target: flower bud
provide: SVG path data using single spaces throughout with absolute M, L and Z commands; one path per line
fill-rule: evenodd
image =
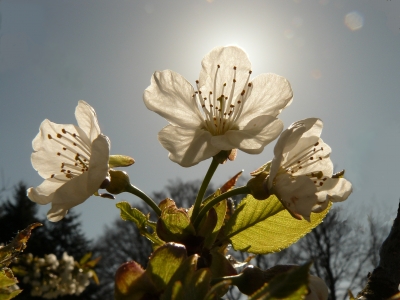
M 112 194 L 118 194 L 123 192 L 126 191 L 127 186 L 129 186 L 130 182 L 129 177 L 127 173 L 123 171 L 114 170 L 110 169 L 109 172 L 111 180 L 110 181 L 106 188 L 107 191 Z
M 247 186 L 250 190 L 253 197 L 258 200 L 262 200 L 266 199 L 270 196 L 270 192 L 268 189 L 267 183 L 269 172 L 262 172 L 256 176 L 252 178 L 248 181 Z
M 122 167 L 126 167 L 131 165 L 135 162 L 134 159 L 128 156 L 122 155 L 110 155 L 109 158 L 109 168 Z
M 145 299 L 147 291 L 151 291 L 153 289 L 150 281 L 146 275 L 144 270 L 139 264 L 134 261 L 130 261 L 121 265 L 116 272 L 115 277 L 115 285 L 114 296 L 116 300 L 126 300 Z

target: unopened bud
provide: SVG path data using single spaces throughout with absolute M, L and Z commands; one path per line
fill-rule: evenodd
M 252 178 L 248 181 L 247 186 L 250 190 L 253 197 L 258 200 L 262 200 L 267 199 L 270 195 L 270 193 L 268 189 L 267 183 L 269 172 L 262 172 L 256 176 Z
M 143 268 L 139 264 L 134 261 L 130 261 L 121 265 L 117 270 L 115 276 L 115 281 L 114 298 L 117 300 L 140 299 L 146 299 L 145 297 L 147 290 L 151 291 L 153 288 Z
M 109 168 L 122 167 L 126 167 L 131 165 L 135 162 L 133 158 L 125 155 L 110 155 L 109 158 Z
M 112 194 L 118 194 L 126 191 L 127 187 L 131 184 L 130 183 L 129 177 L 127 173 L 123 171 L 119 171 L 110 169 L 109 171 L 110 177 L 110 182 L 106 188 L 107 191 Z

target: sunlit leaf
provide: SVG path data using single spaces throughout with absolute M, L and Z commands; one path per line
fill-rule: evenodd
M 18 281 L 14 276 L 12 272 L 9 268 L 4 268 L 0 270 L 0 300 L 6 300 L 11 299 L 18 295 L 23 290 L 17 289 L 10 288 L 13 286 L 18 283 Z
M 213 206 L 217 216 L 217 222 L 211 234 L 207 236 L 206 237 L 204 243 L 204 247 L 210 249 L 214 243 L 217 237 L 224 222 L 227 209 L 227 201 L 226 199 L 222 201 Z
M 237 275 L 237 272 L 228 259 L 221 253 L 215 249 L 210 252 L 212 258 L 211 259 L 211 263 L 210 268 L 212 272 L 212 276 L 213 278 L 229 276 Z
M 248 300 L 259 300 L 257 299 L 270 300 L 280 299 L 295 300 L 302 299 L 304 295 L 306 295 L 308 291 L 308 280 L 310 263 L 309 263 L 302 266 L 295 268 L 288 272 L 276 276 L 268 283 L 267 283 L 260 289 L 249 297 Z
M 214 300 L 218 299 L 227 292 L 229 288 L 232 283 L 232 281 L 228 279 L 221 281 L 214 285 L 213 285 L 204 298 L 204 300 Z
M 349 300 L 355 300 L 355 298 L 351 291 L 352 290 L 348 290 L 348 292 Z M 390 298 L 390 300 L 395 299 L 400 299 L 398 298 L 392 298 L 394 297 Z M 396 294 L 400 296 L 400 293 Z M 395 294 L 394 296 L 396 296 Z
M 211 272 L 208 268 L 204 268 L 196 270 L 198 255 L 193 255 L 184 261 L 172 277 L 161 299 L 165 300 L 172 299 L 180 299 L 203 300 L 209 288 L 211 277 Z
M 157 235 L 155 231 L 155 227 L 153 222 L 149 221 L 149 216 L 144 214 L 136 208 L 132 208 L 128 202 L 124 201 L 125 202 L 120 202 L 115 205 L 119 208 L 121 212 L 120 215 L 122 220 L 134 222 L 137 226 L 141 235 L 145 236 L 148 239 L 153 243 L 153 248 L 155 249 L 164 244 L 164 242 Z M 147 226 L 153 229 L 153 232 L 151 233 L 147 230 Z
M 145 273 L 151 278 L 155 285 L 160 291 L 164 290 L 171 279 L 182 263 L 186 260 L 187 256 L 186 250 L 184 246 L 180 244 L 174 243 L 166 243 L 153 252 L 151 256 Z
M 87 253 L 79 260 L 79 264 L 82 265 L 89 261 L 90 257 L 91 259 L 92 253 L 93 252 L 89 252 Z
M 235 250 L 245 251 L 257 254 L 265 254 L 280 251 L 294 243 L 322 222 L 329 210 L 331 205 L 324 211 L 320 213 L 312 213 L 310 222 L 303 220 L 294 219 L 274 195 L 265 200 L 256 200 L 249 194 L 240 204 L 233 215 L 229 220 L 224 229 L 225 239 L 229 240 Z
M 160 207 L 162 211 L 160 217 L 157 222 L 156 232 L 159 237 L 163 240 L 167 242 L 182 242 L 190 236 L 194 236 L 196 234 L 195 230 L 185 209 L 176 207 L 175 202 L 170 199 L 165 199 L 160 203 Z
M 1 248 L 0 249 L 0 268 L 2 268 L 8 266 L 11 262 L 13 258 L 25 249 L 27 245 L 26 244 L 28 241 L 31 235 L 32 230 L 37 227 L 42 226 L 42 224 L 40 223 L 33 223 L 27 227 L 23 230 L 21 230 L 11 242 L 5 246 Z

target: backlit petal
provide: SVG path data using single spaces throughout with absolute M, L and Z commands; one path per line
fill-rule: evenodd
M 246 53 L 240 48 L 236 46 L 230 46 L 226 47 L 217 47 L 215 48 L 203 58 L 199 79 L 201 90 L 206 96 L 211 90 L 218 98 L 222 93 L 222 88 L 225 82 L 226 84 L 224 95 L 229 95 L 232 89 L 234 74 L 233 68 L 236 67 L 236 86 L 233 95 L 233 99 L 237 98 L 243 90 L 243 86 L 249 77 L 249 71 L 251 71 L 251 64 Z M 214 90 L 215 85 L 221 89 L 219 90 Z
M 239 130 L 232 130 L 225 133 L 233 146 L 247 153 L 252 154 L 257 154 L 262 152 L 265 146 L 271 142 L 276 139 L 283 129 L 283 125 L 282 121 L 271 116 L 264 115 L 256 117 L 247 124 L 243 129 Z
M 275 117 L 288 105 L 293 97 L 293 93 L 290 84 L 284 77 L 274 74 L 261 74 L 254 78 L 255 79 L 251 82 L 252 86 L 251 93 L 246 101 L 240 116 L 239 127 L 247 124 L 250 120 L 259 115 L 269 115 Z
M 200 162 L 217 154 L 221 150 L 216 148 L 210 143 L 211 135 L 209 132 L 201 129 L 189 129 L 171 125 L 168 125 L 161 130 L 158 135 L 158 138 L 163 147 L 170 152 L 169 157 L 172 161 L 176 162 L 184 167 L 190 167 Z
M 82 100 L 80 100 L 77 106 L 75 111 L 75 115 L 77 122 L 79 126 L 85 133 L 88 138 L 92 141 L 101 133 L 100 128 L 98 123 L 97 116 L 95 111 L 89 104 Z
M 104 135 L 100 134 L 92 143 L 91 154 L 89 165 L 88 178 L 88 183 L 87 190 L 88 188 L 88 193 L 92 194 L 99 189 L 101 184 L 107 176 L 109 167 L 108 167 L 110 143 L 108 137 Z
M 31 201 L 44 205 L 50 203 L 52 200 L 54 191 L 64 184 L 64 183 L 65 182 L 51 178 L 43 181 L 40 185 L 35 188 L 29 188 L 27 192 L 27 195 Z
M 317 194 L 319 202 L 326 201 L 328 200 L 334 202 L 340 202 L 346 200 L 352 191 L 352 184 L 344 178 L 328 178 L 321 187 L 318 188 L 318 192 Z
M 307 220 L 309 221 L 311 210 L 317 201 L 316 188 L 313 182 L 306 176 L 292 177 L 287 174 L 278 175 L 275 179 L 275 185 L 272 191 L 276 194 L 278 198 L 287 209 L 295 216 L 301 215 Z
M 168 121 L 173 125 L 189 128 L 194 128 L 199 127 L 202 122 L 201 116 L 193 96 L 194 92 L 193 88 L 187 80 L 179 74 L 170 70 L 155 72 L 151 79 L 151 84 L 144 92 L 143 99 L 147 108 L 157 113 Z

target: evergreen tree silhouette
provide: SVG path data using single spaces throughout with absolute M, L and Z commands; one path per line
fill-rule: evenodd
M 79 219 L 79 214 L 69 211 L 65 218 L 58 222 L 50 222 L 44 217 L 42 218 L 38 217 L 38 205 L 30 200 L 27 196 L 27 187 L 24 183 L 20 182 L 14 188 L 13 198 L 7 200 L 0 204 L 0 244 L 6 244 L 12 240 L 20 230 L 22 230 L 32 223 L 39 222 L 44 225 L 33 230 L 24 253 L 31 253 L 35 256 L 43 257 L 47 254 L 54 253 L 59 260 L 64 252 L 73 256 L 76 261 L 79 261 L 86 253 L 91 251 L 91 241 L 87 239 L 82 231 Z M 98 287 L 94 284 L 90 284 L 90 286 L 81 294 L 77 296 L 65 296 L 57 298 L 61 300 L 92 299 L 91 295 L 95 292 Z M 25 285 L 21 279 L 18 285 L 24 290 L 17 298 L 20 300 L 30 299 L 35 300 L 40 300 L 45 298 L 30 296 L 30 285 Z

